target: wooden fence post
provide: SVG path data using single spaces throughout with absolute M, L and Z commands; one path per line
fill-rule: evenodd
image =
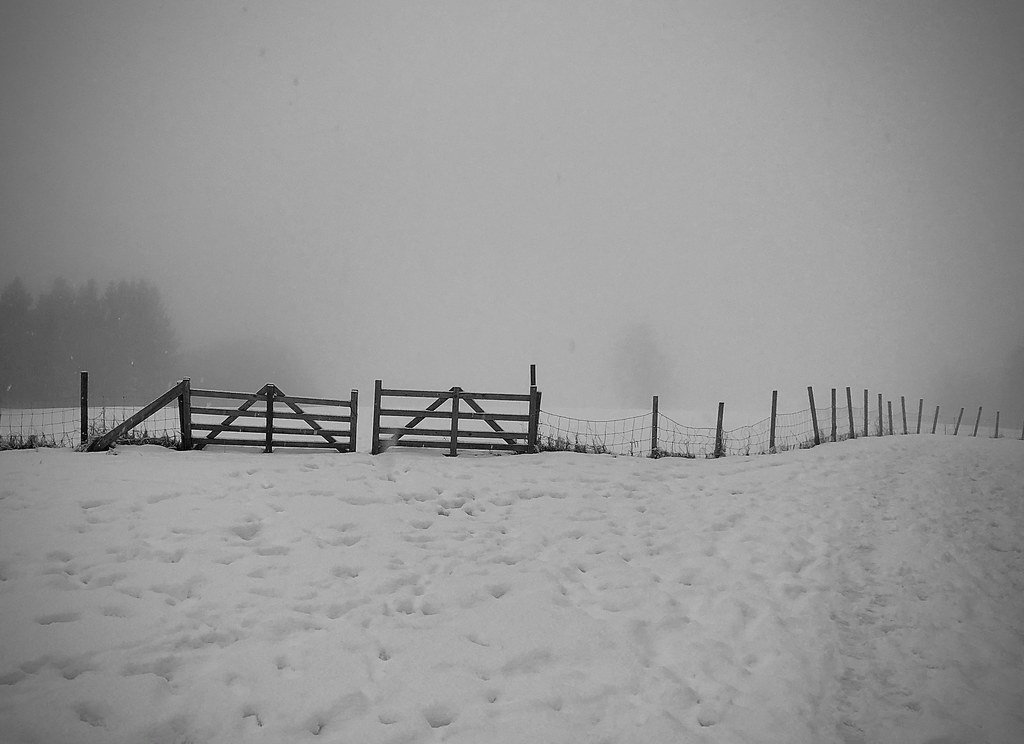
M 999 433 L 1000 413 L 998 410 L 996 414 L 995 425 L 995 433 L 993 438 L 999 438 Z
M 883 436 L 884 432 L 883 425 L 883 397 L 880 392 L 878 395 L 878 435 L 879 437 Z
M 894 433 L 893 423 L 892 406 L 892 400 L 887 401 L 889 431 L 888 432 L 891 437 Z
M 906 414 L 905 396 L 901 395 L 900 398 L 901 411 L 903 430 L 903 435 L 907 435 L 908 433 Z
M 831 440 L 834 444 L 837 440 L 837 419 L 836 389 L 832 387 L 831 392 Z
M 938 404 L 935 409 L 935 414 L 934 414 L 932 430 L 931 432 L 933 435 L 936 434 L 937 425 L 937 421 L 939 416 L 940 407 Z
M 530 452 L 535 453 L 540 452 L 539 441 L 539 422 L 541 398 L 541 392 L 537 390 L 536 386 L 531 386 L 531 391 L 530 414 L 528 448 Z
M 972 436 L 976 438 L 982 413 L 982 407 L 979 408 Z
M 773 390 L 772 397 L 770 424 L 769 453 L 775 453 L 775 449 L 777 408 L 777 390 Z
M 530 364 L 530 384 L 531 388 L 535 388 L 537 386 L 536 377 L 536 364 Z
M 919 434 L 921 433 L 921 427 L 923 412 L 923 397 L 919 401 L 919 408 L 918 413 L 916 433 Z
M 89 375 L 88 371 L 80 371 L 80 444 L 85 445 L 88 441 L 89 426 L 88 415 L 88 381 Z
M 964 407 L 961 407 L 960 411 L 957 418 L 954 430 L 954 436 L 958 435 L 958 432 L 964 411 Z
M 460 393 L 463 391 L 458 387 L 451 388 L 452 396 L 452 408 L 450 438 L 450 448 L 447 456 L 453 457 L 457 456 L 459 405 Z
M 658 445 L 658 426 L 659 404 L 659 397 L 655 394 L 652 399 L 652 422 L 651 447 L 650 458 L 656 458 L 659 456 Z
M 820 436 L 818 426 L 817 418 L 812 386 L 808 386 L 808 392 L 810 409 L 812 420 L 812 424 L 814 432 L 814 442 L 815 446 L 820 445 Z
M 350 390 L 350 452 L 357 452 L 358 417 L 358 390 L 354 388 Z
M 374 455 L 380 454 L 381 450 L 380 441 L 380 415 L 382 391 L 382 380 L 375 380 L 374 397 L 374 411 L 372 423 L 371 444 L 371 454 Z
M 849 439 L 856 439 L 855 430 L 854 417 L 852 403 L 852 396 L 851 389 L 848 385 L 846 388 L 846 395 L 848 411 L 849 427 Z
M 181 392 L 178 399 L 179 414 L 180 446 L 181 450 L 188 451 L 193 448 L 191 425 L 191 405 L 190 398 L 191 394 L 190 377 L 184 377 L 181 382 Z
M 276 394 L 276 388 L 274 384 L 269 383 L 265 386 L 266 410 L 265 453 L 271 453 L 273 448 L 273 400 Z
M 717 422 L 716 433 L 716 440 L 714 457 L 719 458 L 725 456 L 724 435 L 723 422 L 724 424 L 724 402 L 719 402 Z
M 869 436 L 869 393 L 868 389 L 864 389 L 864 397 L 863 414 L 864 422 L 863 435 L 865 438 Z

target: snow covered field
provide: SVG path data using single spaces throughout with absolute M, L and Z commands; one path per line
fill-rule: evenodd
M 0 452 L 0 741 L 6 743 L 423 742 L 596 742 L 1019 743 L 1024 734 L 1024 442 L 897 435 L 769 456 L 715 460 L 651 459 L 558 453 L 496 457 L 393 451 L 380 456 L 298 452 L 176 452 L 150 446 L 86 455 L 64 449 Z

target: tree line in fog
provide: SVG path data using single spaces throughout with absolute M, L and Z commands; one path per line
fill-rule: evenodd
M 93 279 L 75 287 L 65 279 L 57 279 L 35 298 L 17 277 L 0 290 L 0 406 L 64 406 L 77 399 L 79 370 L 90 371 L 90 399 L 132 403 L 154 396 L 173 383 L 173 373 L 178 366 L 179 343 L 156 286 L 141 280 L 111 282 L 101 288 Z

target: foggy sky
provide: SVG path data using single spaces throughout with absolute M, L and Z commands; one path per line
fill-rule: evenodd
M 525 390 L 530 362 L 537 363 L 546 406 L 616 404 L 657 392 L 665 407 L 714 410 L 717 400 L 766 409 L 772 388 L 781 390 L 783 410 L 803 409 L 806 386 L 850 386 L 954 405 L 1012 407 L 1010 364 L 1024 337 L 1024 9 L 1019 2 L 337 2 L 28 2 L 0 4 L 0 281 L 19 275 L 36 291 L 53 279 L 147 278 L 159 286 L 186 348 L 228 338 L 262 336 L 285 340 L 319 389 L 299 393 L 342 395 L 379 377 L 388 385 Z

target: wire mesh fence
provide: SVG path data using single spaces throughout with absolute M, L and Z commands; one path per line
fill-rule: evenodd
M 0 449 L 43 447 L 77 447 L 84 443 L 81 408 L 0 408 Z M 161 408 L 140 425 L 126 434 L 121 443 L 153 443 L 174 446 L 180 441 L 179 413 L 176 404 Z M 142 405 L 117 404 L 91 407 L 87 408 L 84 432 L 87 440 L 112 430 L 141 409 Z
M 864 437 L 931 434 L 931 421 L 925 417 L 922 408 L 906 409 L 893 405 L 891 419 L 889 413 L 890 404 L 887 400 L 880 410 L 868 408 L 866 419 L 864 406 L 841 405 L 810 408 L 788 413 L 776 413 L 773 430 L 771 417 L 730 429 L 724 427 L 719 435 L 717 427 L 684 425 L 663 414 L 652 412 L 624 418 L 597 420 L 571 417 L 541 410 L 538 430 L 541 449 L 648 457 L 712 458 L 716 456 L 743 456 L 775 453 Z M 963 421 L 957 430 L 954 419 L 938 424 L 935 434 L 987 437 L 1017 437 L 1005 427 L 997 432 L 993 426 L 979 426 L 975 435 L 974 420 Z M 1024 440 L 1024 425 L 1019 437 Z
M 541 450 L 570 451 L 584 453 L 642 456 L 651 453 L 651 413 L 631 417 L 603 420 L 585 420 L 546 412 L 541 410 L 538 431 L 539 443 Z

